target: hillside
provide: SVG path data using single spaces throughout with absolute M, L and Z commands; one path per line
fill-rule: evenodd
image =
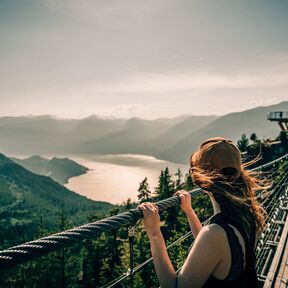
M 63 185 L 68 183 L 69 178 L 87 173 L 88 168 L 83 166 L 72 160 L 67 158 L 59 158 L 55 157 L 49 160 L 39 156 L 35 155 L 28 158 L 22 159 L 11 157 L 9 158 L 23 167 L 32 172 L 36 174 L 47 176 L 51 177 L 55 181 Z
M 236 142 L 244 132 L 249 137 L 254 132 L 261 138 L 267 138 L 271 137 L 275 138 L 279 134 L 280 130 L 277 123 L 268 121 L 267 116 L 268 112 L 281 110 L 286 111 L 288 110 L 288 102 L 283 102 L 276 105 L 261 107 L 259 107 L 241 112 L 231 113 L 224 116 L 220 117 L 193 133 L 188 134 L 185 138 L 179 141 L 170 148 L 163 151 L 157 154 L 156 157 L 174 162 L 183 163 L 188 163 L 191 154 L 201 143 L 205 139 L 217 136 L 227 137 Z
M 114 206 L 107 202 L 97 201 L 93 201 L 71 191 L 47 177 L 34 174 L 17 164 L 2 154 L 0 154 L 0 227 L 0 237 L 1 241 L 0 246 L 4 247 L 9 241 L 9 245 L 13 245 L 24 240 L 29 240 L 39 232 L 40 224 L 44 230 L 53 231 L 60 231 L 60 221 L 62 216 L 67 219 L 65 226 L 70 227 L 88 222 L 86 218 L 92 214 L 101 215 L 108 212 Z

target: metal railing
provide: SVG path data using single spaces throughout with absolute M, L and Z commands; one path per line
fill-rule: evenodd
M 269 112 L 267 115 L 267 119 L 270 120 L 276 120 L 274 121 L 281 120 L 287 120 L 288 122 L 288 111 L 278 111 L 276 112 Z

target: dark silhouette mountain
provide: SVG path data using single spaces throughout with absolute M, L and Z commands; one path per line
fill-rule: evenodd
M 25 237 L 29 238 L 39 232 L 39 225 L 41 224 L 43 229 L 51 231 L 55 231 L 59 230 L 61 214 L 64 215 L 67 220 L 66 226 L 70 227 L 88 222 L 86 218 L 92 214 L 99 215 L 110 210 L 114 206 L 110 203 L 101 201 L 94 201 L 80 195 L 71 191 L 54 181 L 49 177 L 36 175 L 17 164 L 2 154 L 0 154 L 0 235 L 1 242 L 0 246 L 4 247 L 7 240 L 11 245 L 20 240 L 14 235 L 22 235 L 22 240 L 27 240 Z
M 224 116 L 220 117 L 193 133 L 189 134 L 170 148 L 163 151 L 156 155 L 158 158 L 181 163 L 189 163 L 189 158 L 192 152 L 200 145 L 203 140 L 213 137 L 218 136 L 229 138 L 234 141 L 240 139 L 241 134 L 245 133 L 250 139 L 250 135 L 255 132 L 260 138 L 275 137 L 279 134 L 280 130 L 277 124 L 267 120 L 267 113 L 273 111 L 288 111 L 288 102 L 282 102 L 275 105 L 259 107 L 240 112 L 230 113 Z
M 35 155 L 28 158 L 21 159 L 10 157 L 10 159 L 32 172 L 41 175 L 48 176 L 54 180 L 62 185 L 68 183 L 69 178 L 87 173 L 88 168 L 83 166 L 72 160 L 67 158 L 59 158 L 55 157 L 49 160 L 44 158 L 37 155 Z

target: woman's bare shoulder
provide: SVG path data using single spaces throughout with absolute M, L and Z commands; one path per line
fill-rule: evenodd
M 203 244 L 207 249 L 211 248 L 213 250 L 217 249 L 218 253 L 222 253 L 220 246 L 222 247 L 223 246 L 218 244 L 220 243 L 224 243 L 227 239 L 226 233 L 224 229 L 219 225 L 215 223 L 205 225 L 200 231 L 196 239 L 195 244 L 201 244 L 198 242 L 202 242 L 202 246 Z
M 212 237 L 218 237 L 222 238 L 225 237 L 226 232 L 225 231 L 221 226 L 215 223 L 210 224 L 206 225 L 201 229 L 200 233 L 201 232 L 206 235 Z

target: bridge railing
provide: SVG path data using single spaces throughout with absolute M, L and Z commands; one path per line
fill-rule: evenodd
M 274 121 L 281 120 L 288 120 L 288 111 L 279 111 L 275 112 L 269 112 L 267 115 L 267 119 L 270 120 L 276 120 Z

